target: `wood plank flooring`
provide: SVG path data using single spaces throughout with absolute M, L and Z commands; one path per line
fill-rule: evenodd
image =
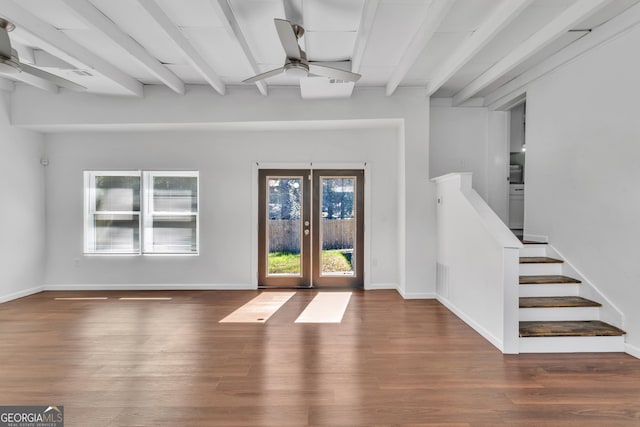
M 259 294 L 255 291 L 113 292 L 45 292 L 0 305 L 0 405 L 65 405 L 65 427 L 218 426 L 578 426 L 640 426 L 640 360 L 624 354 L 504 355 L 435 300 L 404 300 L 394 291 L 354 291 L 341 324 L 295 324 L 295 320 L 317 292 L 299 291 L 263 325 L 217 322 Z M 106 300 L 53 300 L 57 297 L 86 297 L 110 297 Z M 121 300 L 117 297 L 171 297 L 171 300 Z

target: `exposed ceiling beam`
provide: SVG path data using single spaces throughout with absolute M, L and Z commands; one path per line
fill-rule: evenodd
M 429 82 L 427 93 L 431 96 L 470 60 L 521 13 L 525 9 L 531 4 L 532 0 L 503 0 L 497 7 L 493 13 L 480 25 L 468 39 L 437 68 Z
M 141 97 L 143 93 L 143 88 L 141 83 L 74 41 L 51 25 L 31 14 L 11 0 L 0 0 L 0 15 L 32 35 L 37 41 L 39 46 L 68 63 L 82 69 L 90 69 L 110 80 L 124 90 L 127 94 Z
M 151 0 L 138 0 L 138 2 L 143 8 L 158 24 L 163 31 L 174 43 L 181 51 L 186 59 L 192 67 L 197 70 L 212 87 L 223 96 L 226 91 L 225 85 L 214 70 L 203 58 L 196 50 L 187 39 L 182 32 L 171 20 L 155 1 Z
M 457 106 L 469 99 L 519 65 L 574 27 L 578 23 L 592 15 L 612 0 L 578 0 L 545 26 L 530 37 L 464 88 L 453 97 L 453 104 Z
M 229 35 L 236 39 L 240 45 L 245 56 L 250 66 L 252 72 L 256 75 L 262 73 L 262 71 L 259 67 L 252 53 L 236 18 L 229 4 L 228 0 L 211 0 L 211 3 L 221 21 L 223 22 Z M 266 96 L 268 92 L 266 81 L 262 80 L 255 83 L 261 94 Z
M 155 57 L 151 56 L 145 48 L 123 31 L 113 22 L 87 0 L 63 0 L 64 3 L 84 22 L 90 27 L 97 30 L 119 46 L 168 87 L 178 94 L 184 94 L 185 90 L 183 81 L 161 63 Z
M 355 73 L 359 73 L 360 68 L 370 33 L 371 28 L 373 24 L 379 3 L 379 0 L 372 0 L 368 1 L 365 1 L 354 46 L 351 63 L 352 64 L 351 71 Z
M 640 3 L 635 4 L 624 13 L 617 16 L 603 24 L 594 28 L 588 37 L 581 38 L 520 75 L 497 89 L 485 97 L 485 105 L 491 110 L 500 109 L 515 96 L 522 92 L 526 91 L 527 85 L 586 53 L 604 44 L 626 32 L 640 25 Z
M 426 14 L 422 23 L 391 75 L 386 87 L 386 96 L 392 95 L 404 77 L 427 45 L 453 5 L 455 0 L 432 0 L 425 12 Z

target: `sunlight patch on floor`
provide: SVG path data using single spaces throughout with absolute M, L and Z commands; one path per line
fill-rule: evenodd
M 259 295 L 220 321 L 220 323 L 264 323 L 290 299 L 296 292 L 264 292 Z
M 316 296 L 309 304 L 296 320 L 295 323 L 341 323 L 344 314 L 351 297 L 352 292 L 320 292 Z

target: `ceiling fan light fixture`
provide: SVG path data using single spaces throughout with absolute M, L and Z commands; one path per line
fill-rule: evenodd
M 306 52 L 300 48 L 299 40 L 304 33 L 304 29 L 300 25 L 293 24 L 289 21 L 276 18 L 274 21 L 279 38 L 286 55 L 285 63 L 282 67 L 262 73 L 244 80 L 243 83 L 254 83 L 284 73 L 288 76 L 301 79 L 312 75 L 332 79 L 351 82 L 356 82 L 361 76 L 360 74 L 318 63 L 308 62 Z
M 301 62 L 290 62 L 284 65 L 286 75 L 300 78 L 305 77 L 309 74 L 309 69 L 308 65 Z

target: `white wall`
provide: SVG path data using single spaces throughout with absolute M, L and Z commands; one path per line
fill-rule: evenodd
M 429 170 L 431 179 L 448 173 L 467 172 L 473 173 L 473 187 L 498 215 L 504 222 L 508 219 L 508 184 L 506 180 L 508 173 L 508 142 L 509 138 L 508 113 L 499 111 L 489 111 L 482 107 L 451 107 L 447 99 L 434 99 L 431 103 L 431 116 Z
M 449 174 L 434 179 L 437 183 L 438 206 L 437 211 L 438 262 L 437 291 L 439 300 L 504 353 L 518 353 L 518 263 L 519 249 L 522 245 L 506 226 L 472 188 L 471 174 Z
M 46 142 L 50 164 L 47 169 L 47 199 L 48 265 L 45 281 L 49 288 L 102 288 L 106 285 L 159 287 L 177 285 L 193 285 L 209 288 L 249 288 L 255 285 L 255 217 L 257 196 L 254 192 L 256 163 L 307 163 L 336 165 L 358 163 L 367 165 L 370 194 L 367 229 L 370 236 L 369 246 L 365 252 L 370 263 L 370 276 L 365 278 L 372 287 L 397 287 L 397 167 L 397 131 L 395 127 L 372 129 L 353 129 L 307 132 L 302 130 L 121 132 L 65 133 L 48 135 Z M 162 169 L 200 170 L 200 257 L 106 256 L 82 256 L 83 170 L 112 170 Z
M 551 243 L 623 312 L 625 319 L 623 327 L 628 333 L 626 340 L 631 353 L 640 357 L 640 265 L 638 261 L 640 234 L 638 223 L 640 216 L 640 126 L 638 101 L 640 97 L 640 56 L 636 54 L 640 45 L 640 28 L 636 28 L 601 46 L 530 85 L 527 89 L 527 154 L 525 224 L 525 235 L 547 235 Z
M 431 107 L 430 149 L 431 153 L 429 169 L 431 178 L 455 172 L 471 172 L 473 176 L 473 187 L 483 199 L 487 200 L 488 192 L 487 174 L 488 156 L 488 112 L 486 108 L 469 108 L 441 107 L 436 104 Z
M 305 136 L 327 128 L 380 127 L 381 123 L 392 123 L 399 128 L 395 138 L 396 176 L 385 175 L 385 179 L 397 183 L 395 190 L 397 201 L 394 206 L 397 218 L 396 248 L 397 282 L 399 293 L 408 298 L 435 297 L 435 186 L 429 182 L 429 102 L 422 89 L 400 88 L 391 97 L 387 97 L 382 88 L 357 88 L 350 99 L 305 101 L 300 98 L 299 90 L 294 88 L 270 88 L 269 97 L 262 96 L 252 87 L 231 87 L 223 98 L 209 88 L 191 86 L 182 97 L 162 87 L 146 87 L 144 98 L 105 97 L 62 91 L 58 94 L 52 94 L 28 87 L 18 87 L 12 103 L 13 125 L 45 132 L 89 130 L 94 131 L 153 130 L 254 129 L 289 129 L 302 131 Z M 59 268 L 54 260 L 46 280 L 63 281 L 62 277 L 53 271 Z M 118 142 L 119 133 L 103 134 L 102 142 Z M 180 146 L 166 147 L 179 158 L 184 155 Z M 227 276 L 229 280 L 245 280 L 245 276 L 234 275 Z M 57 218 L 62 212 L 51 212 L 47 218 Z M 142 277 L 147 268 L 140 270 L 139 280 L 151 280 Z M 128 147 L 120 156 L 130 156 Z M 341 157 L 337 154 L 331 161 L 340 161 Z M 112 270 L 106 269 L 104 274 L 112 274 Z
M 488 195 L 487 202 L 492 209 L 505 224 L 508 224 L 509 210 L 509 167 L 510 160 L 509 155 L 509 140 L 510 116 L 509 112 L 501 111 L 489 111 L 488 116 L 489 125 L 488 126 L 488 171 L 487 169 Z
M 0 223 L 2 228 L 0 242 L 0 302 L 37 292 L 42 284 L 44 264 L 45 231 L 44 227 L 45 215 L 44 169 L 39 162 L 44 155 L 43 136 L 34 132 L 14 128 L 9 123 L 9 111 L 10 95 L 0 91 L 0 193 L 2 200 L 2 209 L 0 209 Z

